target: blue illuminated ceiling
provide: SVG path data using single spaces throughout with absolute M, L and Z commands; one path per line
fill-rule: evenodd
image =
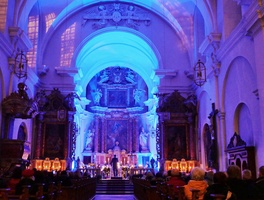
M 74 50 L 74 58 L 72 58 L 72 67 L 76 67 L 79 72 L 75 77 L 76 88 L 82 96 L 85 96 L 85 88 L 93 76 L 105 68 L 112 66 L 119 66 L 129 68 L 138 73 L 143 78 L 151 94 L 156 93 L 159 86 L 161 76 L 164 76 L 162 59 L 154 44 L 144 35 L 137 31 L 124 27 L 108 27 L 103 30 L 96 30 L 86 38 Z M 102 3 L 112 2 L 113 3 L 117 2 L 122 3 L 132 3 L 138 6 L 141 6 L 149 10 L 165 20 L 173 29 L 180 39 L 181 49 L 187 49 L 190 63 L 184 62 L 180 65 L 177 63 L 179 67 L 187 68 L 191 66 L 194 52 L 193 47 L 194 40 L 192 35 L 193 27 L 193 17 L 197 4 L 200 9 L 204 9 L 207 3 L 197 3 L 201 1 L 189 0 L 132 0 L 114 1 L 106 0 Z M 49 30 L 44 38 L 42 48 L 44 53 L 47 46 L 56 31 L 59 30 L 60 25 L 64 23 L 67 25 L 67 21 L 72 19 L 73 13 L 83 12 L 84 9 L 102 2 L 97 0 L 74 0 L 50 2 L 45 0 L 38 0 L 37 3 L 40 8 L 40 12 L 45 16 L 49 13 L 56 12 L 56 18 L 52 23 Z M 173 62 L 168 62 L 163 65 L 167 68 L 175 67 Z M 202 16 L 208 16 L 208 12 L 203 12 Z M 210 26 L 211 22 L 203 24 Z M 164 73 L 170 73 L 169 69 Z M 205 18 L 210 21 L 210 18 Z
M 125 31 L 114 30 L 98 34 L 96 33 L 89 37 L 83 42 L 83 46 L 81 47 L 76 60 L 76 65 L 81 71 L 83 75 L 82 79 L 80 80 L 79 85 L 84 89 L 93 76 L 105 68 L 112 66 L 120 66 L 129 68 L 133 70 L 139 74 L 145 81 L 150 89 L 151 91 L 156 85 L 157 80 L 153 79 L 153 75 L 160 64 L 157 58 L 160 56 L 154 51 L 155 47 L 152 43 L 147 43 L 148 40 L 146 38 L 142 39 L 143 35 L 138 35 Z

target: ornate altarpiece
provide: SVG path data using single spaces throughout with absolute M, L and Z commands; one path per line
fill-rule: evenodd
M 169 94 L 158 94 L 160 99 L 159 106 L 157 110 L 159 117 L 159 123 L 157 133 L 157 146 L 158 158 L 160 162 L 164 164 L 167 160 L 171 160 L 176 159 L 178 161 L 182 159 L 189 160 L 196 160 L 196 148 L 197 134 L 195 133 L 196 109 L 196 96 L 192 95 L 185 99 L 178 91 L 174 91 L 173 93 Z
M 78 98 L 77 94 L 71 93 L 65 96 L 56 88 L 47 96 L 44 90 L 37 93 L 34 99 L 29 99 L 26 91 L 27 87 L 24 83 L 18 83 L 18 91 L 13 93 L 3 100 L 2 104 L 3 110 L 3 118 L 4 116 L 3 125 L 4 139 L 9 139 L 14 125 L 14 118 L 35 119 L 35 129 L 32 135 L 32 146 L 30 158 L 34 168 L 37 160 L 38 169 L 42 168 L 42 161 L 47 158 L 51 162 L 54 160 L 61 160 L 61 165 L 62 169 L 66 169 L 66 159 L 74 157 L 75 148 L 76 128 L 75 124 L 73 121 L 73 117 L 75 113 L 74 98 Z M 24 144 L 25 141 L 18 140 L 8 141 L 9 142 Z M 23 155 L 24 148 L 21 148 L 19 153 Z M 5 151 L 12 151 L 7 149 L 7 144 Z
M 56 163 L 60 162 L 60 169 L 65 170 L 67 166 L 70 167 L 71 159 L 75 156 L 76 134 L 76 125 L 73 120 L 75 112 L 74 98 L 79 98 L 75 93 L 71 93 L 67 95 L 63 95 L 58 88 L 54 88 L 49 94 L 46 94 L 46 91 L 42 90 L 36 94 L 34 99 L 30 100 L 30 105 L 27 110 L 28 116 L 30 118 L 35 118 L 34 122 L 35 126 L 34 135 L 32 135 L 32 139 L 31 161 L 32 167 L 35 167 L 39 170 L 45 169 L 46 170 L 52 170 Z
M 117 67 L 109 67 L 97 74 L 89 83 L 86 91 L 87 99 L 92 101 L 85 109 L 94 116 L 92 121 L 88 126 L 87 130 L 94 130 L 93 145 L 87 148 L 85 147 L 83 152 L 84 160 L 88 160 L 86 162 L 90 162 L 100 164 L 111 161 L 116 142 L 118 142 L 118 146 L 120 153 L 119 160 L 126 164 L 129 162 L 137 162 L 136 155 L 141 154 L 141 148 L 139 142 L 139 136 L 140 130 L 143 126 L 147 132 L 149 131 L 145 121 L 141 119 L 141 115 L 147 112 L 147 108 L 144 103 L 148 97 L 148 91 L 143 79 L 136 73 L 130 69 L 123 67 L 115 66 Z
M 36 159 L 36 164 L 38 167 L 38 163 L 48 158 L 52 162 L 59 159 L 63 163 L 62 167 L 66 168 L 66 160 L 68 160 L 67 167 L 70 167 L 71 159 L 74 159 L 75 155 L 76 141 L 77 128 L 74 122 L 74 115 L 76 111 L 74 103 L 74 98 L 79 98 L 75 93 L 71 93 L 67 95 L 63 95 L 57 88 L 54 88 L 49 95 L 46 95 L 45 91 L 41 91 L 35 96 L 38 100 L 39 104 L 39 109 L 38 114 L 36 118 L 36 126 L 35 149 L 33 157 Z

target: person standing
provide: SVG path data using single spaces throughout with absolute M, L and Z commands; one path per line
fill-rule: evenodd
M 118 161 L 118 158 L 116 156 L 115 154 L 110 163 L 112 165 L 114 176 L 116 177 L 118 173 L 117 165 Z
M 155 161 L 153 157 L 152 157 L 151 161 L 150 159 L 151 167 L 153 170 L 154 168 Z

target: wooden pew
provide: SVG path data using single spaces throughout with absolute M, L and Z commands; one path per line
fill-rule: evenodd
M 8 200 L 8 195 L 10 191 L 10 188 L 0 188 L 0 200 Z
M 23 188 L 22 194 L 18 195 L 8 194 L 7 197 L 8 200 L 27 200 L 31 199 L 40 200 L 44 199 L 43 189 L 44 185 L 45 184 L 38 184 L 38 190 L 35 195 L 30 195 L 29 192 L 31 186 L 29 185 L 24 185 Z
M 157 187 L 150 184 L 151 183 L 147 180 L 138 178 L 133 178 L 132 183 L 133 181 L 134 189 L 134 195 L 138 198 L 136 199 L 143 200 L 160 200 L 160 198 L 157 192 Z
M 199 194 L 200 190 L 195 189 L 191 189 L 192 195 L 192 200 L 198 200 L 199 198 Z
M 211 197 L 215 200 L 225 200 L 226 198 L 226 196 L 222 194 L 210 194 Z
M 96 192 L 96 178 L 82 178 L 80 179 L 72 180 L 73 184 L 72 186 L 61 186 L 61 193 L 60 198 L 59 200 L 82 200 L 92 199 L 95 196 Z
M 146 200 L 148 199 L 147 195 L 146 186 L 144 183 L 144 180 L 142 179 L 137 178 L 133 178 L 132 180 L 134 187 L 134 194 L 137 198 L 139 200 Z
M 14 195 L 12 194 L 13 195 L 8 195 L 8 200 L 29 200 L 29 190 L 31 186 L 29 185 L 23 185 L 22 188 L 23 186 L 22 194 L 18 195 Z
M 55 186 L 55 199 L 58 200 L 63 200 L 61 196 L 62 195 L 62 191 L 61 187 L 63 186 L 61 186 L 62 182 L 60 181 L 59 180 Z
M 168 189 L 168 193 L 167 198 L 169 200 L 178 200 L 179 198 L 179 190 L 176 191 L 175 187 L 176 189 L 177 187 L 171 184 L 167 184 Z
M 55 193 L 56 187 L 55 186 L 55 182 L 50 182 L 48 186 L 48 190 L 45 192 L 44 193 L 45 199 L 50 200 L 55 200 Z
M 185 194 L 184 189 L 185 191 L 185 187 L 183 186 L 177 186 L 177 187 L 179 190 L 178 196 L 178 200 L 186 200 Z M 193 189 L 191 190 L 192 194 L 192 200 L 196 200 L 199 199 L 199 191 L 201 190 L 197 190 Z
M 177 186 L 179 192 L 178 193 L 178 199 L 181 200 L 185 200 L 186 199 L 185 196 L 184 188 L 185 190 L 184 186 Z
M 156 186 L 157 188 L 157 193 L 159 196 L 161 200 L 167 200 L 168 196 L 169 190 L 168 186 L 166 182 L 158 182 Z

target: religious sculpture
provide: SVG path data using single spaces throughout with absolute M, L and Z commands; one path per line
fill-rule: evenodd
M 99 105 L 101 97 L 102 97 L 102 93 L 101 89 L 98 89 L 98 87 L 94 93 L 94 103 L 95 105 Z
M 144 90 L 140 89 L 135 89 L 134 88 L 133 95 L 135 101 L 135 105 L 139 105 L 137 106 L 141 105 L 142 101 L 141 103 L 144 93 L 146 92 Z
M 150 135 L 146 132 L 145 131 L 143 127 L 142 126 L 141 132 L 139 138 L 141 150 L 141 152 L 145 152 L 148 151 L 148 135 Z
M 126 79 L 129 83 L 135 83 L 135 76 L 132 70 L 128 70 L 127 72 Z
M 93 143 L 93 141 L 94 133 L 89 129 L 87 134 L 86 145 L 85 146 L 86 150 L 91 151 Z
M 99 83 L 103 83 L 108 81 L 109 79 L 108 73 L 105 69 L 102 73 L 102 75 L 100 75 L 100 79 Z

